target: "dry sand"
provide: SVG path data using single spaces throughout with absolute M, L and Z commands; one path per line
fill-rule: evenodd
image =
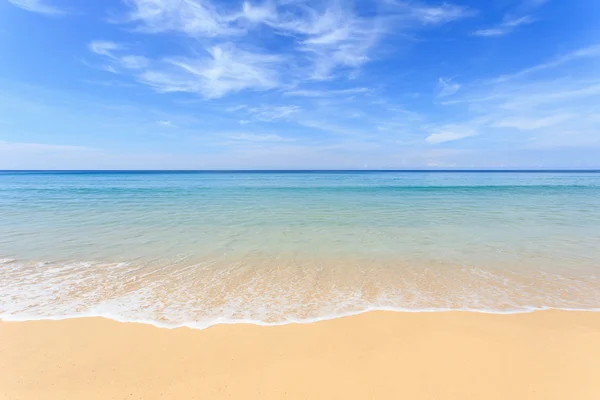
M 545 311 L 518 315 L 496 315 L 469 313 L 397 313 L 377 312 L 313 324 L 264 327 L 245 325 L 218 326 L 205 330 L 180 329 L 168 330 L 145 325 L 120 323 L 102 319 L 0 323 L 0 399 L 283 399 L 544 399 L 600 399 L 600 313 Z

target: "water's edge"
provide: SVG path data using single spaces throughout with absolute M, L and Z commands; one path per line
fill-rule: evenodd
M 266 322 L 258 320 L 232 319 L 218 319 L 209 323 L 188 322 L 176 324 L 167 324 L 152 320 L 132 319 L 123 318 L 117 315 L 84 313 L 75 315 L 57 316 L 10 316 L 0 315 L 0 322 L 60 321 L 78 319 L 100 318 L 122 323 L 131 323 L 148 325 L 163 329 L 174 329 L 187 328 L 197 330 L 201 330 L 220 325 L 251 325 L 269 327 L 292 325 L 304 325 L 343 318 L 356 316 L 374 312 L 412 313 L 468 313 L 502 315 L 526 314 L 550 310 L 574 312 L 600 312 L 600 308 L 573 308 L 551 307 L 533 307 L 514 310 L 475 309 L 465 308 L 448 309 L 444 308 L 420 309 L 408 309 L 381 307 L 374 307 L 368 309 L 322 317 L 297 320 L 292 319 L 280 322 Z

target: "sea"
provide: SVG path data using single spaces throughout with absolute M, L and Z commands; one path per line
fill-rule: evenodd
M 440 312 L 456 310 L 495 313 L 518 313 L 549 308 L 600 311 L 600 171 L 4 171 L 0 173 L 0 319 L 7 321 L 72 318 L 98 316 L 121 321 L 150 323 L 157 326 L 203 328 L 218 324 L 247 323 L 269 325 L 312 322 L 377 310 L 405 312 Z

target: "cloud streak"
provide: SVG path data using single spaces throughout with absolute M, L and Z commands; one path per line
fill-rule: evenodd
M 600 99 L 600 73 L 593 67 L 600 56 L 600 47 L 590 46 L 556 57 L 549 62 L 539 64 L 522 70 L 512 75 L 505 75 L 491 79 L 484 83 L 476 82 L 465 85 L 456 99 L 441 104 L 449 108 L 455 116 L 445 125 L 435 131 L 425 139 L 429 144 L 439 144 L 463 139 L 469 137 L 487 135 L 504 136 L 518 133 L 529 149 L 539 143 L 546 147 L 573 146 L 582 145 L 600 147 L 600 136 L 597 131 Z M 585 75 L 568 76 L 564 71 L 565 64 L 577 61 L 577 68 L 589 71 Z M 526 75 L 530 79 L 523 79 Z
M 23 151 L 38 153 L 39 152 L 43 153 L 50 152 L 74 152 L 89 151 L 94 149 L 83 146 L 64 145 L 48 144 L 38 143 L 16 142 L 0 141 L 0 152 Z
M 402 6 L 408 10 L 408 14 L 424 24 L 442 24 L 465 18 L 474 16 L 477 13 L 473 10 L 462 6 L 447 3 L 443 3 L 440 5 L 434 6 L 404 2 Z
M 497 37 L 506 35 L 512 32 L 517 28 L 521 26 L 531 24 L 536 20 L 529 16 L 524 16 L 517 18 L 509 18 L 505 19 L 502 23 L 494 27 L 474 31 L 473 35 L 477 36 L 486 37 Z
M 498 83 L 524 77 L 528 75 L 555 68 L 574 61 L 596 58 L 600 56 L 600 45 L 593 45 L 588 47 L 582 48 L 557 57 L 547 62 L 539 64 L 529 68 L 524 69 L 515 73 L 499 76 L 491 81 Z
M 245 90 L 267 90 L 279 86 L 279 77 L 283 60 L 280 56 L 269 54 L 252 53 L 240 49 L 231 43 L 210 47 L 200 56 L 194 58 L 186 57 L 175 57 L 158 60 L 152 60 L 144 56 L 128 53 L 128 47 L 117 43 L 105 41 L 95 41 L 89 44 L 90 51 L 104 57 L 108 64 L 104 65 L 104 69 L 115 73 L 130 74 L 140 83 L 146 84 L 159 92 L 165 93 L 182 92 L 199 94 L 207 98 L 218 98 L 230 93 Z
M 207 1 L 191 0 L 123 0 L 130 10 L 124 21 L 131 23 L 135 23 L 139 31 L 148 33 L 181 32 L 193 37 L 213 37 L 241 33 L 241 31 L 231 26 L 235 19 L 219 13 L 214 5 Z
M 425 141 L 430 144 L 439 144 L 458 140 L 477 135 L 477 131 L 472 127 L 456 125 L 449 125 L 440 128 L 433 133 L 426 137 Z
M 306 89 L 290 90 L 283 93 L 288 96 L 322 98 L 342 96 L 361 94 L 370 92 L 370 89 L 363 87 L 359 87 L 357 88 L 353 88 L 337 90 L 316 90 Z
M 8 2 L 18 7 L 28 11 L 38 13 L 50 15 L 58 15 L 65 14 L 65 11 L 53 6 L 49 4 L 44 0 L 8 0 Z
M 288 39 L 294 48 L 305 69 L 304 73 L 308 78 L 318 80 L 330 79 L 335 69 L 339 67 L 358 67 L 369 60 L 368 54 L 380 33 L 376 19 L 357 16 L 353 10 L 339 1 L 324 2 L 322 6 L 311 6 L 307 4 L 284 1 L 268 3 L 259 7 L 245 1 L 240 10 L 223 10 L 208 1 L 190 0 L 126 0 L 131 11 L 125 21 L 137 24 L 137 30 L 149 33 L 180 32 L 192 38 L 208 40 L 223 40 L 241 42 L 246 37 L 262 26 L 270 29 L 270 35 Z
M 273 134 L 265 134 L 243 133 L 239 133 L 233 134 L 227 136 L 230 140 L 246 142 L 276 142 L 289 141 L 293 141 L 294 139 L 285 138 L 279 135 Z
M 357 8 L 340 0 L 328 0 L 320 2 L 277 0 L 256 4 L 246 1 L 239 6 L 226 6 L 206 0 L 125 0 L 126 14 L 114 22 L 129 24 L 139 33 L 150 34 L 179 33 L 193 50 L 186 54 L 171 54 L 150 58 L 142 54 L 136 54 L 122 44 L 99 41 L 90 44 L 90 50 L 108 61 L 103 67 L 106 71 L 132 75 L 135 80 L 163 93 L 178 92 L 194 93 L 210 99 L 218 98 L 241 91 L 264 91 L 279 88 L 294 96 L 313 97 L 332 97 L 332 95 L 303 89 L 302 85 L 312 82 L 352 78 L 363 65 L 373 60 L 373 52 L 383 36 L 402 30 L 415 30 L 451 22 L 471 15 L 471 11 L 456 5 L 427 6 L 421 3 L 397 3 L 378 13 L 360 13 Z M 394 21 L 402 21 L 396 26 L 390 26 Z
M 452 80 L 447 78 L 439 78 L 438 83 L 438 97 L 445 97 L 450 96 L 454 94 L 460 90 L 461 85 L 455 82 L 452 82 Z
M 142 71 L 137 77 L 140 82 L 145 83 L 160 92 L 180 92 L 197 93 L 207 98 L 217 98 L 222 97 L 229 93 L 245 90 L 268 90 L 279 86 L 279 79 L 283 58 L 277 55 L 248 52 L 238 48 L 232 43 L 218 45 L 208 48 L 204 56 L 196 58 L 182 57 L 166 59 L 152 67 Z

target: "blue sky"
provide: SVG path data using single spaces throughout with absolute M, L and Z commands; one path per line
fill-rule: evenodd
M 458 0 L 452 1 L 356 0 L 279 0 L 249 1 L 183 0 L 0 0 L 0 169 L 132 169 L 473 168 L 600 168 L 600 2 L 593 0 Z

